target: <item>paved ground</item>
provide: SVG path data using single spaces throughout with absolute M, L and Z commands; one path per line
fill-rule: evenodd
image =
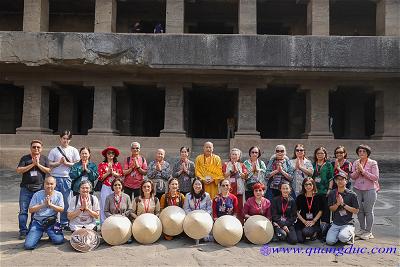
M 366 248 L 364 252 L 349 254 L 334 253 L 314 254 L 308 255 L 313 248 L 331 248 L 318 241 L 311 242 L 297 247 L 303 249 L 303 253 L 297 254 L 274 253 L 265 247 L 249 244 L 243 241 L 234 247 L 225 248 L 215 243 L 202 244 L 195 246 L 193 241 L 187 238 L 181 238 L 170 241 L 161 240 L 152 245 L 142 245 L 135 243 L 127 245 L 113 247 L 103 244 L 95 251 L 88 253 L 80 253 L 73 250 L 69 243 L 69 235 L 66 235 L 67 242 L 59 246 L 53 246 L 46 240 L 42 240 L 39 247 L 33 251 L 23 251 L 23 241 L 18 240 L 18 225 L 17 221 L 19 184 L 21 178 L 12 170 L 0 170 L 0 266 L 76 266 L 80 265 L 87 266 L 167 265 L 184 266 L 206 266 L 221 265 L 244 266 L 278 265 L 331 266 L 400 266 L 400 225 L 399 221 L 400 207 L 399 181 L 400 177 L 397 165 L 395 173 L 391 167 L 388 173 L 381 174 L 382 190 L 379 194 L 376 206 L 376 223 L 374 227 L 375 239 L 367 241 L 357 241 L 353 247 Z M 270 243 L 269 248 L 296 248 L 283 243 Z M 396 253 L 384 253 L 383 248 L 396 248 Z M 336 250 L 344 249 L 351 250 L 350 246 L 337 246 Z M 371 253 L 374 247 L 379 248 L 381 253 L 375 254 Z M 260 251 L 266 254 L 270 251 L 270 255 L 264 256 Z

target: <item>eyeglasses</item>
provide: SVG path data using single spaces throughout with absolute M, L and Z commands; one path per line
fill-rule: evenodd
M 258 154 L 260 152 L 256 151 L 251 151 L 251 154 Z
M 132 147 L 131 149 L 137 150 L 141 149 L 137 147 Z
M 111 151 L 107 152 L 108 155 L 114 155 L 115 153 Z
M 336 151 L 335 154 L 344 154 L 346 152 L 342 151 Z
M 40 149 L 42 147 L 40 146 L 33 146 L 30 148 L 35 149 Z
M 304 152 L 304 149 L 296 149 L 296 152 Z
M 310 183 L 306 183 L 303 185 L 308 186 L 312 186 L 314 184 Z
M 276 153 L 284 153 L 284 150 L 276 150 Z
M 227 184 L 224 184 L 220 186 L 224 187 L 229 187 L 231 185 Z

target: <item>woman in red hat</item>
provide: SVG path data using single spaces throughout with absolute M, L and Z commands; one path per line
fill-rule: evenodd
M 102 185 L 100 197 L 100 219 L 101 225 L 106 218 L 104 212 L 105 202 L 108 195 L 112 194 L 111 184 L 114 179 L 123 176 L 123 172 L 121 164 L 118 162 L 117 158 L 120 153 L 118 149 L 114 147 L 110 146 L 102 151 L 102 155 L 104 156 L 104 162 L 100 163 L 98 168 L 99 174 L 98 180 L 102 182 Z

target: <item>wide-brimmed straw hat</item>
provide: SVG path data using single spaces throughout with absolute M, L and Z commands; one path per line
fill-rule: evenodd
M 86 252 L 91 251 L 95 249 L 99 246 L 100 242 L 100 237 L 96 231 L 89 229 L 84 228 L 76 230 L 72 233 L 70 243 L 73 248 L 78 251 L 82 252 Z
M 183 226 L 184 232 L 190 237 L 194 239 L 200 239 L 208 236 L 212 229 L 213 225 L 213 220 L 210 214 L 207 212 L 203 210 L 194 210 L 187 214 L 184 221 Z
M 120 152 L 118 149 L 112 146 L 109 146 L 103 150 L 102 153 L 102 154 L 105 158 L 108 151 L 113 151 L 116 157 L 119 156 Z
M 138 242 L 142 244 L 150 244 L 156 242 L 160 237 L 162 233 L 162 225 L 160 219 L 155 215 L 151 213 L 144 213 L 137 217 L 134 221 L 132 225 L 132 232 L 133 236 L 136 240 Z
M 162 223 L 163 229 L 163 233 L 170 236 L 174 236 L 178 235 L 183 232 L 183 223 L 186 216 L 186 215 L 185 211 L 181 208 L 177 206 L 168 206 L 167 208 L 163 209 L 161 213 L 160 214 L 160 219 Z
M 103 223 L 101 227 L 101 231 L 103 239 L 110 245 L 118 245 L 125 244 L 129 240 L 132 235 L 131 230 L 131 221 L 127 217 L 120 215 L 112 215 L 106 219 Z
M 273 238 L 274 230 L 273 226 L 269 219 L 261 215 L 254 215 L 247 219 L 244 225 L 244 233 L 247 239 L 252 243 L 258 245 L 263 245 L 269 242 Z
M 241 239 L 243 234 L 243 227 L 240 221 L 235 217 L 231 215 L 225 215 L 218 218 L 215 222 L 213 228 L 213 236 L 216 242 L 223 246 L 228 247 L 236 245 Z

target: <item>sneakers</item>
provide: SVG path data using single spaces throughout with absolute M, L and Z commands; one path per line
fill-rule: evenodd
M 209 235 L 203 239 L 205 240 L 203 241 L 208 242 L 213 242 L 214 240 L 213 236 L 211 235 Z
M 363 229 L 359 229 L 355 234 L 356 237 L 359 237 L 365 233 L 365 230 Z
M 20 240 L 24 240 L 26 237 L 26 233 L 20 233 L 18 239 Z
M 360 237 L 361 239 L 366 240 L 373 239 L 374 237 L 372 233 L 370 232 L 364 232 Z

